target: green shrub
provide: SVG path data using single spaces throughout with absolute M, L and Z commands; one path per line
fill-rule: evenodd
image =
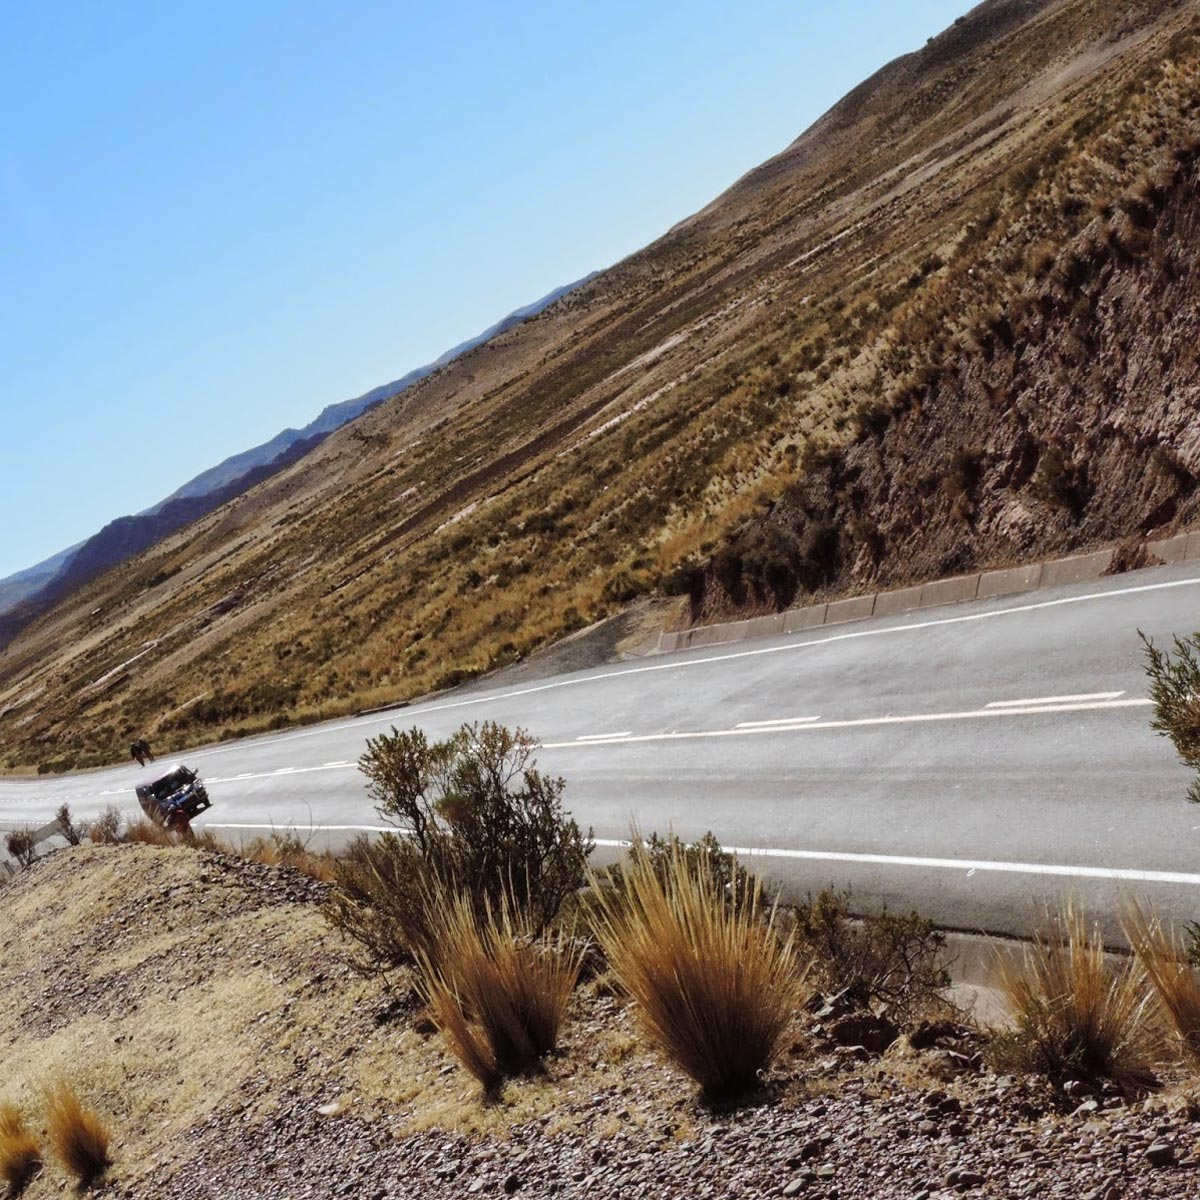
M 557 914 L 565 898 L 582 886 L 593 841 L 562 808 L 563 780 L 538 772 L 532 755 L 537 743 L 525 732 L 487 723 L 464 726 L 449 739 L 431 744 L 421 730 L 396 731 L 371 739 L 359 763 L 380 817 L 399 829 L 372 842 L 359 841 L 337 868 L 337 883 L 330 906 L 330 919 L 383 963 L 404 961 L 414 950 L 430 945 L 429 903 L 438 890 L 469 896 L 480 923 L 509 903 L 516 921 L 535 935 L 544 931 Z
M 1139 632 L 1145 651 L 1145 668 L 1150 681 L 1150 697 L 1154 706 L 1151 726 L 1160 736 L 1170 738 L 1182 762 L 1200 772 L 1200 633 L 1174 638 L 1174 653 L 1160 649 L 1143 633 Z M 1190 801 L 1200 804 L 1200 774 L 1191 783 L 1187 796 Z

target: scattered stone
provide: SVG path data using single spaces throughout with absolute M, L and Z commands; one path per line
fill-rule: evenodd
M 1152 1144 L 1145 1150 L 1143 1155 L 1147 1162 L 1156 1167 L 1162 1167 L 1174 1165 L 1176 1160 L 1175 1149 L 1169 1142 L 1157 1141 Z
M 826 1035 L 839 1046 L 862 1047 L 872 1054 L 881 1054 L 891 1046 L 899 1036 L 899 1029 L 885 1017 L 868 1012 L 857 1012 L 844 1015 L 824 1026 Z

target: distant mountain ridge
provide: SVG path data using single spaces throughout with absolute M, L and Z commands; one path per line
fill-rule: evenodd
M 102 572 L 144 550 L 298 460 L 336 430 L 423 379 L 461 355 L 539 313 L 597 275 L 595 271 L 581 279 L 559 287 L 529 305 L 518 308 L 477 335 L 453 347 L 431 362 L 357 397 L 326 406 L 314 420 L 300 429 L 286 428 L 266 442 L 229 457 L 192 478 L 160 502 L 138 514 L 117 518 L 92 537 L 0 581 L 0 645 L 38 614 Z
M 251 470 L 273 462 L 297 443 L 326 435 L 355 419 L 370 408 L 398 394 L 461 355 L 544 310 L 556 301 L 594 278 L 599 272 L 594 272 L 581 279 L 555 289 L 535 302 L 515 310 L 476 336 L 458 344 L 430 363 L 410 371 L 400 378 L 375 388 L 356 398 L 329 405 L 309 424 L 300 429 L 286 428 L 267 442 L 233 456 L 196 476 L 146 512 L 151 515 L 158 514 L 172 501 L 198 497 L 227 486 Z M 0 581 L 1 588 L 8 581 Z

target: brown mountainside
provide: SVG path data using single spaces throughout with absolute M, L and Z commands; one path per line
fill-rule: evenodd
M 0 734 L 7 766 L 102 762 L 138 727 L 175 743 L 334 713 L 422 692 L 485 671 L 652 591 L 690 591 L 695 616 L 788 603 L 803 593 L 893 582 L 1166 528 L 1192 514 L 1200 454 L 1196 400 L 1195 140 L 1200 133 L 1200 47 L 1196 5 L 1173 0 L 988 0 L 927 45 L 870 78 L 789 147 L 689 220 L 533 319 L 480 347 L 334 435 L 299 463 L 91 584 L 30 626 L 0 656 Z

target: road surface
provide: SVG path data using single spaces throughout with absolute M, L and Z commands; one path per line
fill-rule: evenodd
M 914 908 L 953 928 L 1028 932 L 1045 905 L 1072 891 L 1114 930 L 1123 894 L 1144 896 L 1174 921 L 1200 917 L 1200 810 L 1183 799 L 1190 778 L 1167 741 L 1153 735 L 1137 630 L 1159 639 L 1200 628 L 1200 574 L 1194 564 L 1145 570 L 1094 583 L 654 658 L 531 682 L 451 695 L 412 707 L 199 750 L 181 757 L 205 775 L 215 805 L 200 823 L 233 838 L 295 825 L 332 844 L 379 825 L 355 765 L 367 737 L 396 725 L 418 724 L 436 738 L 469 720 L 491 719 L 526 728 L 543 742 L 540 765 L 567 778 L 567 805 L 604 845 L 617 843 L 635 822 L 643 831 L 673 829 L 689 838 L 710 829 L 794 894 L 832 885 L 851 888 L 856 909 Z M 0 825 L 41 824 L 65 800 L 83 818 L 111 803 L 135 812 L 132 785 L 149 773 L 132 765 L 38 781 L 0 780 Z

